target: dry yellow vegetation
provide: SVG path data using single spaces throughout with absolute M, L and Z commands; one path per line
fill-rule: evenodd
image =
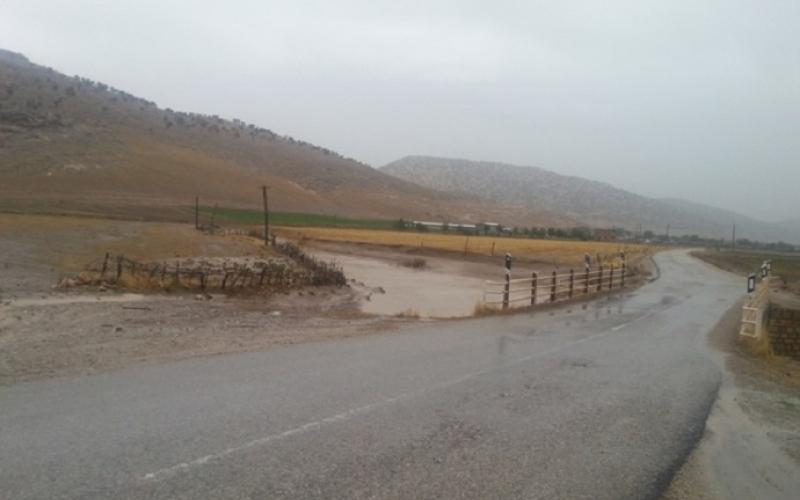
M 323 228 L 297 228 L 281 227 L 275 231 L 281 236 L 293 239 L 308 239 L 326 241 L 372 244 L 387 246 L 417 248 L 449 251 L 479 255 L 501 255 L 509 253 L 516 257 L 535 262 L 554 263 L 559 266 L 581 266 L 587 253 L 591 255 L 593 259 L 602 258 L 603 262 L 616 261 L 621 252 L 624 252 L 629 263 L 654 252 L 655 248 L 647 245 L 612 242 L 557 240 L 545 240 L 492 236 L 468 236 L 452 234 L 353 229 Z
M 271 249 L 263 246 L 259 240 L 243 236 L 233 236 L 211 235 L 195 230 L 193 225 L 161 222 L 136 222 L 86 217 L 10 214 L 0 214 L 0 237 L 29 244 L 40 261 L 61 270 L 73 272 L 84 269 L 87 264 L 102 257 L 105 252 L 143 261 L 155 261 L 180 257 L 212 257 L 269 256 L 276 255 Z

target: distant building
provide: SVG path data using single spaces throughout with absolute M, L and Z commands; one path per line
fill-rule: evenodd
M 442 231 L 444 228 L 444 223 L 439 222 L 423 221 L 412 221 L 413 227 L 418 228 L 424 228 L 429 230 Z
M 466 223 L 454 223 L 431 221 L 422 221 L 414 220 L 406 223 L 406 227 L 429 231 L 452 232 L 457 232 L 469 234 L 482 234 L 489 235 L 512 234 L 515 229 L 511 227 L 505 227 L 498 223 L 492 222 L 485 222 L 476 224 Z
M 487 234 L 498 234 L 504 229 L 499 223 L 491 222 L 478 223 L 477 228 L 480 233 Z
M 463 232 L 473 233 L 477 231 L 477 226 L 474 224 L 466 224 L 452 223 L 448 225 L 448 230 L 452 231 Z
M 475 224 L 457 223 L 453 223 L 430 221 L 418 221 L 414 220 L 407 224 L 407 227 L 421 229 L 423 228 L 430 231 L 454 232 L 469 233 L 476 233 L 479 227 Z

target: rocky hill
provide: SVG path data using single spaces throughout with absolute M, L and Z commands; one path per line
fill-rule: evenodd
M 780 240 L 796 242 L 800 240 L 800 231 L 793 231 L 727 211 L 683 200 L 647 198 L 603 183 L 576 177 L 566 176 L 536 167 L 525 167 L 500 163 L 420 156 L 409 156 L 384 166 L 381 170 L 402 179 L 411 180 L 426 187 L 447 192 L 477 196 L 494 203 L 514 205 L 559 213 L 594 227 L 619 226 L 635 231 L 640 223 L 643 230 L 650 230 L 662 235 L 669 223 L 672 234 L 696 234 L 707 237 L 730 238 L 733 222 L 737 224 L 737 236 L 767 241 Z
M 197 194 L 204 203 L 244 207 L 260 205 L 260 185 L 269 184 L 271 205 L 277 210 L 385 218 L 418 218 L 447 220 L 515 217 L 519 222 L 554 221 L 548 214 L 527 212 L 523 214 L 482 201 L 473 196 L 442 193 L 393 177 L 335 152 L 243 121 L 159 108 L 155 103 L 86 78 L 61 74 L 55 70 L 32 63 L 25 56 L 0 49 L 0 209 L 104 213 L 160 217 L 176 207 L 192 205 Z

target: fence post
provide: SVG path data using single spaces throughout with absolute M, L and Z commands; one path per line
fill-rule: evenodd
M 120 278 L 122 273 L 122 264 L 124 256 L 120 254 L 117 258 L 117 264 L 116 281 L 119 281 Z
M 612 263 L 610 267 L 609 282 L 609 289 L 610 291 L 613 287 L 613 286 L 614 264 Z
M 590 273 L 590 269 L 587 265 L 585 272 L 584 293 L 584 295 L 588 295 L 589 291 Z
M 603 277 L 603 268 L 602 263 L 599 267 L 599 275 L 597 283 L 597 290 L 599 293 L 602 289 Z
M 574 277 L 575 279 L 574 273 L 574 269 L 570 269 L 569 288 L 569 298 L 573 298 L 574 288 Z
M 102 267 L 100 276 L 100 280 L 102 280 L 107 270 L 107 266 L 109 258 L 109 253 L 107 252 L 106 251 L 104 261 Z
M 621 276 L 621 280 L 620 287 L 623 288 L 624 288 L 625 284 L 626 266 L 626 264 L 624 260 L 622 264 Z
M 556 301 L 557 287 L 557 272 L 554 270 L 552 273 L 551 294 L 550 298 L 550 302 L 553 303 Z
M 532 273 L 531 290 L 531 306 L 536 305 L 537 295 L 538 279 L 538 275 L 537 271 Z
M 269 187 L 265 185 L 262 188 L 262 194 L 264 214 L 264 242 L 265 246 L 268 246 L 270 241 L 269 234 L 269 219 L 268 196 L 267 191 Z

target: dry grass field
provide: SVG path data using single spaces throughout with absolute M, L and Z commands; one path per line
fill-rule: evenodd
M 163 260 L 179 257 L 232 257 L 249 256 L 270 257 L 276 254 L 256 240 L 248 237 L 211 235 L 195 230 L 192 225 L 172 223 L 123 221 L 88 217 L 0 214 L 0 249 L 5 252 L 0 260 L 4 265 L 17 267 L 35 264 L 53 269 L 55 273 L 72 273 L 82 270 L 91 262 L 100 258 L 107 252 L 143 261 Z
M 468 236 L 451 234 L 372 230 L 327 228 L 293 228 L 283 227 L 276 229 L 276 233 L 287 238 L 301 240 L 306 239 L 322 241 L 345 242 L 395 247 L 418 248 L 447 251 L 464 254 L 465 250 L 470 255 L 502 255 L 509 252 L 517 259 L 530 262 L 539 262 L 556 266 L 577 267 L 582 266 L 586 252 L 591 255 L 593 259 L 602 258 L 603 262 L 609 262 L 619 256 L 620 252 L 625 252 L 629 264 L 651 254 L 657 249 L 653 246 L 612 242 L 593 242 L 557 240 L 539 240 L 524 238 L 481 236 Z

